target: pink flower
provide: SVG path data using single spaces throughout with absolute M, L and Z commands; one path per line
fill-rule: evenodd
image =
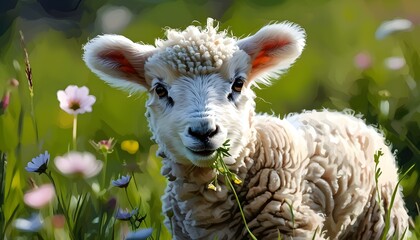
M 0 102 L 0 113 L 5 111 L 8 106 L 9 106 L 10 100 L 10 91 L 6 91 L 6 92 L 2 98 Z
M 55 227 L 53 228 L 64 228 L 65 224 L 65 216 L 61 214 L 57 215 L 55 215 L 51 217 L 51 221 L 53 226 Z
M 24 194 L 24 203 L 33 208 L 39 209 L 45 206 L 46 205 L 54 198 L 55 194 L 54 186 L 51 184 L 46 184 L 31 190 Z
M 101 170 L 103 166 L 103 164 L 101 161 L 97 160 L 95 156 L 88 152 L 81 153 L 79 152 L 70 152 L 65 155 L 61 157 L 56 157 L 54 161 L 57 168 L 60 172 L 66 175 L 74 175 L 72 174 L 80 175 L 85 178 L 89 178 L 94 176 L 98 174 Z
M 84 86 L 79 88 L 79 87 L 73 85 L 69 85 L 64 91 L 61 90 L 57 92 L 57 97 L 60 103 L 60 108 L 66 112 L 74 115 L 81 114 L 87 112 L 92 112 L 92 106 L 96 100 L 95 96 L 89 95 L 89 89 Z
M 363 70 L 368 69 L 372 64 L 372 59 L 369 53 L 363 52 L 359 52 L 354 58 L 354 63 L 357 68 Z
M 102 140 L 98 142 L 97 143 L 92 140 L 89 141 L 94 148 L 98 151 L 104 154 L 109 154 L 113 152 L 113 148 L 114 148 L 116 141 L 115 143 L 114 138 L 111 138 L 107 140 Z

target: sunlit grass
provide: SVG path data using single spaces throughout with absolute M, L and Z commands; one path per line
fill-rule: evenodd
M 49 206 L 41 210 L 32 209 L 23 203 L 23 195 L 31 186 L 30 182 L 40 185 L 49 181 L 46 175 L 30 174 L 24 171 L 25 165 L 34 157 L 48 149 L 53 157 L 63 155 L 72 145 L 72 117 L 59 109 L 55 98 L 57 89 L 63 89 L 67 84 L 87 85 L 98 98 L 93 114 L 78 118 L 78 150 L 96 152 L 87 141 L 115 138 L 115 150 L 105 158 L 99 152 L 96 157 L 104 162 L 106 174 L 100 174 L 95 180 L 89 180 L 90 187 L 100 185 L 99 191 L 93 191 L 105 202 L 113 196 L 123 209 L 130 207 L 124 190 L 110 187 L 110 181 L 123 174 L 129 174 L 134 177 L 127 190 L 133 206 L 138 206 L 142 215 L 147 214 L 145 221 L 148 227 L 155 227 L 154 238 L 169 239 L 171 230 L 163 227 L 160 197 L 166 184 L 165 180 L 160 174 L 160 159 L 155 156 L 156 147 L 149 139 L 150 135 L 144 115 L 144 97 L 127 98 L 127 94 L 109 88 L 95 78 L 84 65 L 81 59 L 81 45 L 101 31 L 95 21 L 96 14 L 94 10 L 106 6 L 107 1 L 86 1 L 78 13 L 83 21 L 76 23 L 78 36 L 68 35 L 67 29 L 56 26 L 43 32 L 34 27 L 26 40 L 27 54 L 31 61 L 30 68 L 33 73 L 33 98 L 30 97 L 30 83 L 27 78 L 26 57 L 21 48 L 19 30 L 26 23 L 31 25 L 38 24 L 28 20 L 16 19 L 2 37 L 2 49 L 0 69 L 0 98 L 8 88 L 8 80 L 15 77 L 20 83 L 18 88 L 11 91 L 10 106 L 0 113 L 0 237 L 28 239 L 57 239 L 64 234 L 64 239 L 68 239 L 69 227 L 57 228 L 52 225 L 52 214 L 61 215 L 56 199 Z M 134 40 L 152 44 L 156 37 L 162 37 L 162 27 L 184 27 L 194 20 L 202 21 L 208 17 L 208 10 L 220 10 L 221 28 L 227 27 L 238 36 L 246 36 L 270 21 L 295 21 L 307 30 L 308 44 L 303 55 L 293 68 L 270 86 L 257 89 L 257 107 L 259 111 L 269 112 L 273 111 L 282 115 L 304 109 L 323 108 L 339 109 L 350 108 L 363 114 L 369 124 L 380 123 L 386 136 L 398 152 L 398 165 L 405 170 L 419 159 L 419 119 L 418 115 L 420 78 L 419 37 L 418 25 L 408 32 L 393 34 L 379 41 L 374 38 L 376 28 L 384 21 L 391 17 L 411 18 L 419 7 L 419 2 L 393 0 L 386 4 L 358 0 L 354 1 L 312 1 L 305 4 L 291 0 L 265 3 L 234 1 L 230 4 L 219 4 L 195 2 L 162 1 L 133 18 L 133 22 L 121 32 Z M 420 169 L 418 164 L 400 183 L 404 188 L 404 197 L 413 219 L 411 239 L 420 239 L 420 222 L 419 211 L 416 207 L 420 190 L 418 179 Z M 79 192 L 83 189 L 77 182 L 60 175 L 52 164 L 51 173 L 57 180 L 60 195 L 74 211 L 75 217 L 86 209 L 93 210 L 93 204 L 82 205 L 80 199 L 86 197 Z M 41 233 L 27 233 L 16 230 L 12 223 L 18 218 L 29 218 L 33 212 L 40 212 L 45 218 Z M 388 69 L 384 64 L 384 60 L 393 56 L 403 57 L 406 64 L 399 70 Z M 127 228 L 126 222 L 116 221 L 112 232 L 116 239 L 121 239 L 118 230 Z M 370 62 L 363 65 L 352 62 L 361 54 L 370 57 Z M 79 226 L 86 230 L 93 224 L 82 216 Z M 139 146 L 127 145 L 126 140 L 136 140 Z M 54 21 L 50 15 L 42 20 L 42 24 Z M 385 114 L 380 111 L 386 102 L 389 108 Z M 59 19 L 63 23 L 67 21 L 74 23 L 74 18 Z M 71 198 L 71 192 L 79 193 L 77 197 Z M 23 1 L 19 7 L 29 7 Z M 113 211 L 106 216 L 115 216 Z

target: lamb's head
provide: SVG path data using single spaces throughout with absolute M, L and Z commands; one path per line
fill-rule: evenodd
M 254 101 L 255 96 L 251 87 L 259 83 L 268 84 L 268 78 L 275 76 L 289 67 L 301 53 L 305 44 L 304 31 L 296 25 L 289 23 L 272 24 L 264 27 L 254 35 L 241 39 L 228 36 L 226 31 L 218 31 L 218 26 L 214 26 L 213 20 L 209 19 L 206 28 L 190 26 L 183 31 L 168 29 L 165 40 L 157 40 L 154 46 L 135 43 L 122 36 L 112 35 L 104 35 L 94 38 L 84 46 L 84 60 L 94 73 L 112 86 L 130 91 L 148 91 L 147 114 L 151 131 L 161 150 L 170 159 L 183 164 L 192 164 L 202 167 L 208 166 L 215 159 L 215 151 L 228 139 L 230 140 L 232 157 L 230 161 L 234 160 L 249 141 L 255 106 Z

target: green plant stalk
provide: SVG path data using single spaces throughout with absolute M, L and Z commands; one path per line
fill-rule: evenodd
M 56 193 L 58 204 L 59 209 L 63 214 L 65 217 L 67 225 L 69 229 L 70 239 L 74 240 L 76 239 L 74 235 L 73 234 L 71 223 L 68 211 L 66 210 L 59 196 L 58 195 L 58 190 L 55 183 L 54 179 L 52 177 L 51 172 L 47 173 L 46 171 L 45 173 L 53 185 L 54 189 Z
M 225 178 L 225 180 L 228 184 L 232 191 L 235 197 L 237 203 L 246 229 L 250 236 L 252 240 L 257 240 L 257 239 L 253 234 L 249 228 L 242 208 L 241 203 L 234 187 L 232 183 L 230 177 L 234 174 L 232 174 L 223 160 L 223 156 L 229 156 L 228 149 L 222 150 L 220 147 L 219 150 L 217 154 L 217 158 L 216 160 L 220 165 L 223 169 L 223 174 Z M 228 144 L 227 142 L 223 145 L 227 148 Z
M 102 167 L 103 171 L 103 180 L 102 178 L 103 188 L 105 189 L 107 188 L 106 183 L 107 167 L 108 157 L 107 157 L 108 155 L 105 151 L 103 154 L 104 158 L 103 169 Z
M 312 237 L 312 240 L 315 240 L 316 239 L 316 235 L 319 228 L 318 226 L 315 230 L 315 231 Z
M 285 202 L 288 206 L 291 213 L 292 221 L 293 226 L 292 233 L 294 236 L 295 222 L 295 218 L 293 209 L 293 205 L 286 201 Z
M 131 206 L 132 209 L 134 209 L 134 206 L 131 202 L 128 194 L 127 187 L 124 188 L 126 195 L 126 196 L 130 206 Z
M 39 134 L 37 124 L 35 113 L 34 100 L 34 95 L 32 91 L 31 90 L 30 98 L 31 112 L 31 116 L 34 129 L 35 133 L 36 141 L 38 147 L 40 147 L 39 144 Z
M 23 87 L 19 86 L 18 89 L 21 103 L 20 108 L 18 120 L 18 126 L 17 131 L 18 139 L 18 143 L 15 151 L 16 155 L 16 159 L 21 159 L 22 141 L 23 128 L 24 122 L 25 110 L 23 105 L 24 101 L 23 95 L 24 95 L 23 91 Z
M 248 227 L 248 225 L 246 221 L 244 213 L 241 206 L 239 198 L 234 188 L 234 187 L 231 182 L 226 173 L 225 178 L 233 192 L 241 214 L 241 216 L 245 225 L 245 227 L 248 232 L 250 236 L 253 240 L 257 240 L 257 238 L 253 235 L 251 231 Z
M 17 206 L 16 206 L 9 218 L 6 222 L 4 227 L 4 231 L 6 231 L 6 230 L 11 223 L 12 223 L 15 218 L 15 216 L 17 213 L 20 207 L 20 205 L 19 205 Z
M 102 212 L 100 212 L 100 215 L 98 223 L 98 234 L 100 239 L 104 239 L 105 236 L 104 235 L 102 232 L 103 230 L 102 231 L 103 227 L 102 228 L 103 224 L 103 219 L 104 213 Z
M 381 240 L 385 240 L 387 239 L 386 237 L 388 233 L 390 226 L 391 211 L 394 204 L 395 198 L 398 191 L 399 186 L 401 181 L 405 178 L 408 173 L 409 172 L 413 169 L 415 165 L 413 164 L 408 170 L 403 173 L 401 177 L 398 181 L 393 191 L 390 203 L 387 214 L 386 213 L 385 225 L 384 230 L 381 237 Z
M 73 145 L 73 150 L 76 151 L 77 149 L 77 115 L 78 114 L 74 115 L 73 124 L 73 131 L 72 135 Z
M 382 208 L 381 201 L 381 197 L 379 189 L 379 178 L 382 173 L 381 169 L 377 166 L 379 166 L 379 159 L 383 154 L 381 150 L 379 150 L 374 154 L 375 170 L 375 184 L 377 195 L 377 200 L 380 207 L 381 208 Z
M 4 204 L 5 198 L 4 200 L 5 180 L 5 173 L 6 163 L 5 165 L 6 159 L 6 154 L 0 152 L 0 182 L 1 180 L 0 187 L 0 236 L 5 236 L 5 223 L 4 206 L 3 208 Z

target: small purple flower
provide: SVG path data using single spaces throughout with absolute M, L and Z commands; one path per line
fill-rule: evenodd
M 45 153 L 38 156 L 32 159 L 30 163 L 29 161 L 27 165 L 25 168 L 26 171 L 31 172 L 37 172 L 40 174 L 45 173 L 46 169 L 47 171 L 47 166 L 50 158 L 50 154 L 46 150 Z
M 113 180 L 112 183 L 113 186 L 121 188 L 126 188 L 128 185 L 131 179 L 131 176 L 129 175 L 125 175 L 127 176 L 122 176 L 122 177 L 116 180 Z
M 118 208 L 117 212 L 115 217 L 120 220 L 126 221 L 130 220 L 132 216 L 136 215 L 138 211 L 139 210 L 135 209 L 130 212 L 128 211 L 129 210 L 125 211 L 120 208 Z
M 151 236 L 153 231 L 153 229 L 151 228 L 147 228 L 145 229 L 141 229 L 135 232 L 129 232 L 126 237 L 125 240 L 144 240 Z

